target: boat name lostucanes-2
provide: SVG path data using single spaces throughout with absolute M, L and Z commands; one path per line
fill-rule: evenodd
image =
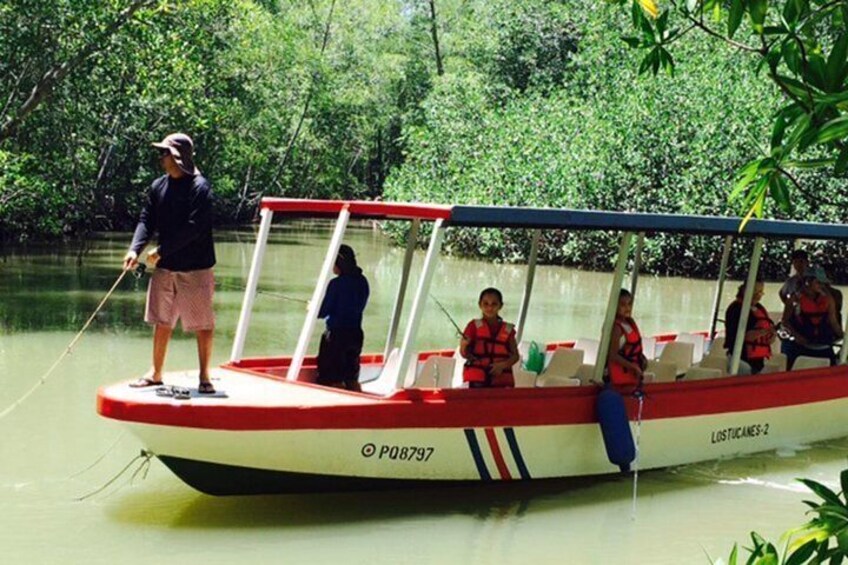
M 711 443 L 715 444 L 722 442 L 762 436 L 768 435 L 770 424 L 767 423 L 744 426 L 739 426 L 726 428 L 721 430 L 713 431 L 711 435 Z

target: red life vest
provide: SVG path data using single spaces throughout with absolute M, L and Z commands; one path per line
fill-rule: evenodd
M 494 386 L 514 386 L 511 367 L 504 369 L 499 377 L 492 378 L 489 372 L 490 367 L 497 362 L 510 357 L 509 342 L 514 330 L 514 325 L 501 321 L 497 330 L 493 334 L 492 329 L 484 319 L 474 319 L 475 336 L 469 347 L 470 352 L 474 358 L 467 361 L 463 374 L 463 380 L 467 382 L 488 382 Z
M 770 340 L 767 336 L 763 336 L 752 341 L 745 340 L 745 359 L 752 360 L 767 359 L 771 357 L 771 351 Z M 754 330 L 773 329 L 774 325 L 771 319 L 769 318 L 768 313 L 762 305 L 757 304 L 752 307 L 750 315 L 754 318 Z
M 618 354 L 630 362 L 641 366 L 644 358 L 640 331 L 634 320 L 630 318 L 624 321 L 615 320 L 615 325 L 619 327 L 625 339 L 625 341 L 618 350 Z M 608 367 L 610 382 L 614 385 L 639 385 L 639 380 L 636 374 L 630 369 L 610 358 Z M 625 325 L 625 321 L 629 327 L 629 331 Z
M 827 318 L 828 312 L 828 301 L 826 295 L 820 294 L 815 298 L 810 298 L 801 292 L 796 308 L 795 319 L 795 326 L 798 332 L 811 342 L 821 344 L 832 343 L 834 336 Z

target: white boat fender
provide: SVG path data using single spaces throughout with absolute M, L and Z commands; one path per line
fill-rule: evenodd
M 630 464 L 635 460 L 635 446 L 630 427 L 624 400 L 621 394 L 607 384 L 599 394 L 596 403 L 597 418 L 600 425 L 607 454 L 609 461 L 620 468 L 622 472 L 630 472 Z

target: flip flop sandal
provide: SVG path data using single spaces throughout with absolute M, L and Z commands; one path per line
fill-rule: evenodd
M 156 389 L 155 392 L 157 396 L 166 397 L 174 397 L 174 387 L 166 385 L 165 386 L 161 386 Z
M 198 386 L 198 392 L 201 394 L 214 394 L 216 391 L 212 383 L 210 382 L 201 382 Z
M 163 385 L 162 381 L 156 381 L 148 377 L 143 377 L 129 384 L 129 387 L 134 388 L 143 388 L 153 386 L 161 386 Z
M 172 387 L 173 393 L 173 398 L 183 400 L 191 398 L 191 393 L 190 389 L 183 387 Z

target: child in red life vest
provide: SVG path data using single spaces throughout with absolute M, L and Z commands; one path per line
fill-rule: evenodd
M 744 344 L 741 355 L 741 362 L 738 374 L 759 374 L 765 366 L 765 361 L 771 357 L 771 344 L 775 338 L 775 324 L 770 318 L 767 311 L 760 303 L 764 293 L 764 282 L 756 281 L 752 297 L 752 302 L 745 329 Z M 742 311 L 742 304 L 745 292 L 745 284 L 739 287 L 735 300 L 727 308 L 725 314 L 725 321 L 726 333 L 725 346 L 728 356 L 732 355 Z
M 503 302 L 501 291 L 494 288 L 487 288 L 481 292 L 478 303 L 482 314 L 482 318 L 471 320 L 464 330 L 460 345 L 460 353 L 467 360 L 463 373 L 463 380 L 468 383 L 469 388 L 490 387 L 514 387 L 512 367 L 519 359 L 514 326 L 502 320 L 499 315 Z
M 632 294 L 623 288 L 620 292 L 618 307 L 613 327 L 608 358 L 608 380 L 615 386 L 636 386 L 640 384 L 643 377 L 643 373 L 647 366 L 647 359 L 643 353 L 641 336 L 638 327 L 632 317 Z

